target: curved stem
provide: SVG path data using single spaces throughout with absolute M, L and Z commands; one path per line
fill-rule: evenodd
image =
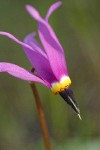
M 49 137 L 48 131 L 47 127 L 44 113 L 40 99 L 37 89 L 34 83 L 32 81 L 30 84 L 33 94 L 35 98 L 35 101 L 37 110 L 40 123 L 41 127 L 44 140 L 46 148 L 46 150 L 51 150 L 51 147 Z

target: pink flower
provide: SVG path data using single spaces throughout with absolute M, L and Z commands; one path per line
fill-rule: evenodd
M 36 70 L 37 74 L 34 74 L 34 73 L 16 65 L 11 63 L 5 62 L 0 62 L 0 72 L 6 72 L 13 76 L 14 76 L 23 80 L 31 81 L 35 82 L 39 82 L 43 84 L 52 90 L 54 94 L 58 93 L 66 100 L 68 104 L 70 104 L 73 109 L 79 114 L 80 113 L 76 103 L 74 99 L 73 94 L 70 88 L 69 87 L 71 83 L 71 81 L 68 75 L 68 70 L 67 70 L 65 58 L 64 51 L 57 37 L 52 28 L 48 22 L 48 20 L 51 15 L 62 3 L 60 1 L 55 3 L 49 8 L 45 18 L 42 18 L 37 10 L 33 7 L 29 5 L 26 5 L 26 9 L 31 16 L 37 21 L 38 25 L 38 34 L 42 44 L 42 47 L 35 39 L 35 33 L 32 33 L 25 37 L 24 42 L 22 42 L 15 37 L 11 34 L 6 32 L 0 32 L 0 35 L 2 35 L 6 36 L 22 46 L 26 54 L 26 55 L 30 62 L 33 67 Z

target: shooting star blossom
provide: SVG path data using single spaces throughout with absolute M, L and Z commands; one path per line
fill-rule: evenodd
M 36 73 L 27 70 L 17 65 L 7 62 L 0 62 L 0 72 L 6 72 L 13 76 L 21 79 L 24 80 L 32 82 L 37 82 L 41 83 L 51 89 L 54 94 L 60 94 L 63 99 L 71 106 L 78 115 L 81 120 L 80 113 L 80 112 L 76 102 L 72 91 L 70 87 L 71 83 L 70 77 L 69 77 L 67 68 L 66 63 L 64 51 L 56 35 L 53 30 L 48 21 L 51 15 L 62 3 L 59 1 L 51 5 L 51 6 L 48 11 L 45 17 L 46 18 L 42 18 L 39 13 L 35 8 L 30 5 L 26 5 L 26 9 L 29 14 L 37 21 L 38 25 L 38 33 L 42 46 L 36 41 L 34 32 L 28 35 L 24 40 L 24 42 L 21 41 L 11 34 L 10 33 L 1 31 L 0 34 L 6 36 L 17 43 L 22 46 L 26 54 L 26 55 L 32 66 L 35 69 Z

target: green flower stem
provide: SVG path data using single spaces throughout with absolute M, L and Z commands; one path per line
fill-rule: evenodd
M 44 140 L 45 144 L 46 150 L 51 150 L 51 147 L 49 138 L 48 129 L 46 123 L 44 112 L 42 106 L 38 92 L 36 87 L 34 83 L 32 82 L 31 81 L 30 85 L 32 89 L 33 94 L 35 98 L 35 101 L 37 110 L 40 123 L 41 127 Z

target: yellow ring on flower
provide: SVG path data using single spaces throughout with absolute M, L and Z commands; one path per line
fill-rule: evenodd
M 63 76 L 60 81 L 61 82 L 56 82 L 52 83 L 52 88 L 51 89 L 54 94 L 57 94 L 67 88 L 71 85 L 71 81 L 69 77 L 70 76 Z

